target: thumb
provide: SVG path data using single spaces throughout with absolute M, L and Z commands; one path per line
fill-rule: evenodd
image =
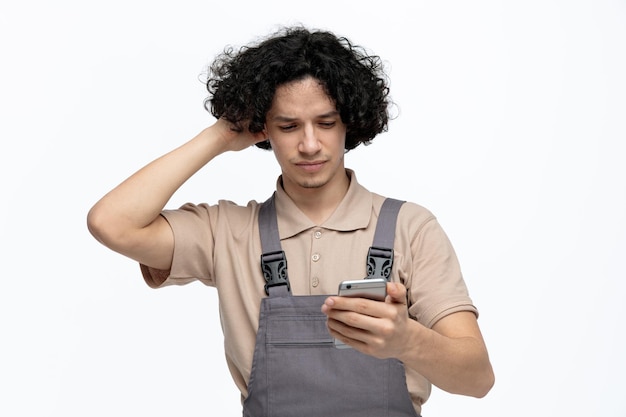
M 387 285 L 387 294 L 390 301 L 394 303 L 405 304 L 407 303 L 407 296 L 406 292 L 407 292 L 406 288 L 403 284 L 394 282 L 388 282 Z

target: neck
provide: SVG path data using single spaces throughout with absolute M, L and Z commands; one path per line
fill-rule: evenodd
M 301 211 L 317 225 L 323 224 L 332 214 L 343 199 L 346 194 L 350 184 L 350 180 L 347 173 L 344 171 L 336 179 L 320 187 L 306 188 L 294 186 L 283 181 L 283 188 L 287 194 Z

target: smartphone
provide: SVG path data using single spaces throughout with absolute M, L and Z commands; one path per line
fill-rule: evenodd
M 338 291 L 339 296 L 366 298 L 379 301 L 384 301 L 386 296 L 386 288 L 387 280 L 383 278 L 373 278 L 371 279 L 354 280 L 342 281 L 339 286 Z
M 384 301 L 387 295 L 386 288 L 387 280 L 383 278 L 371 278 L 373 279 L 352 280 L 342 281 L 339 286 L 338 291 L 338 296 L 353 297 L 357 297 L 370 299 L 378 301 Z M 337 339 L 334 339 L 334 344 L 336 348 L 349 348 L 351 347 Z

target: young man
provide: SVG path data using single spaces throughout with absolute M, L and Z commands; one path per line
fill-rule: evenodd
M 147 165 L 103 197 L 88 213 L 89 231 L 106 246 L 139 262 L 146 282 L 153 288 L 199 280 L 218 289 L 227 360 L 234 380 L 242 394 L 244 416 L 396 415 L 417 416 L 429 395 L 431 383 L 449 392 L 482 397 L 491 389 L 494 377 L 476 318 L 453 248 L 432 213 L 409 201 L 397 206 L 397 224 L 383 222 L 383 197 L 370 192 L 357 183 L 355 173 L 344 166 L 344 152 L 372 139 L 387 128 L 388 87 L 379 59 L 331 33 L 297 27 L 284 30 L 255 45 L 236 51 L 227 51 L 214 62 L 207 85 L 210 95 L 206 104 L 218 121 L 181 146 Z M 188 204 L 176 210 L 163 210 L 173 193 L 198 170 L 224 152 L 240 151 L 254 145 L 273 151 L 282 171 L 274 196 L 263 205 L 252 200 L 245 208 L 223 200 L 214 205 Z M 366 259 L 374 238 L 379 218 L 393 238 L 385 301 L 334 296 L 341 280 L 364 278 L 367 274 Z M 331 339 L 345 343 L 353 349 L 336 349 Z M 267 242 L 276 249 L 267 257 Z M 266 229 L 275 232 L 275 240 L 267 237 Z

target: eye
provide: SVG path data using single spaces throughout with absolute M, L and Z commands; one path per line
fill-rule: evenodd
M 331 128 L 336 125 L 335 121 L 323 121 L 325 122 L 320 122 L 319 125 L 324 128 Z
M 287 125 L 279 126 L 279 129 L 282 131 L 287 132 L 293 130 L 297 127 L 295 124 L 291 124 Z

